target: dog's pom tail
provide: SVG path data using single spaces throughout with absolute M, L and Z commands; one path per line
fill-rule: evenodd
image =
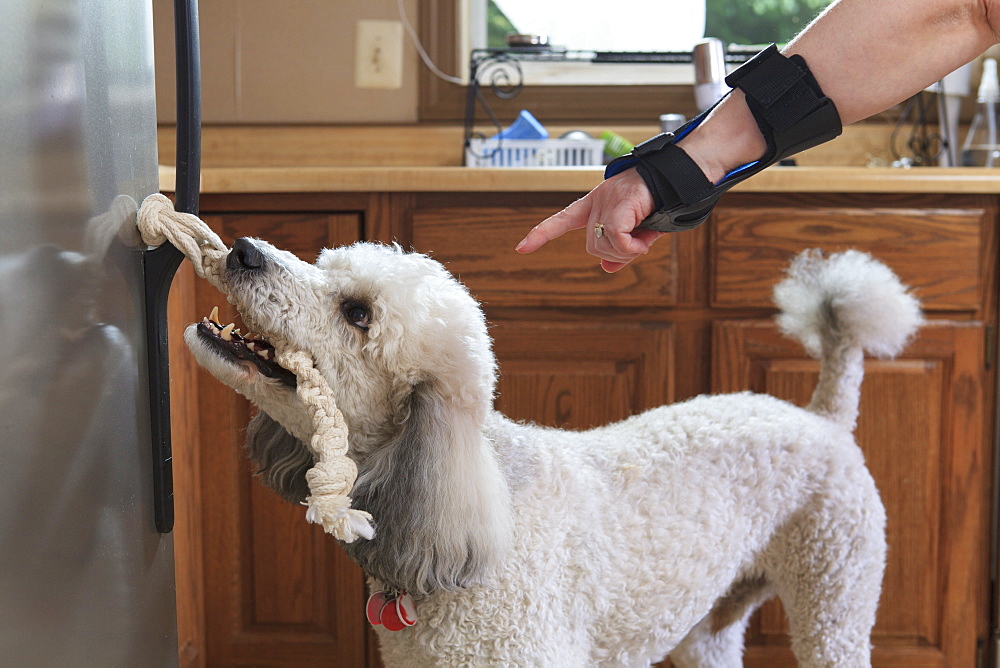
M 775 287 L 774 299 L 781 311 L 777 321 L 783 332 L 801 341 L 813 357 L 822 357 L 824 339 L 836 338 L 858 347 L 875 356 L 885 358 L 897 355 L 923 321 L 919 303 L 889 268 L 866 253 L 852 250 L 824 257 L 821 251 L 812 248 L 795 257 L 789 269 L 787 278 Z
M 784 333 L 801 341 L 809 354 L 821 360 L 820 380 L 809 406 L 810 410 L 824 414 L 852 428 L 856 420 L 865 352 L 881 358 L 893 357 L 899 354 L 923 321 L 919 303 L 889 268 L 866 253 L 852 250 L 823 257 L 821 250 L 806 250 L 793 260 L 786 278 L 774 288 L 774 299 L 781 311 L 776 321 Z

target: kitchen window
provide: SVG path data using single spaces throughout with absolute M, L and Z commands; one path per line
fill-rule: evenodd
M 788 41 L 832 0 L 708 0 L 703 4 L 686 0 L 621 0 L 613 4 L 591 0 L 419 0 L 421 39 L 437 64 L 467 76 L 468 56 L 472 49 L 498 46 L 507 31 L 548 34 L 551 44 L 576 52 L 590 50 L 612 52 L 686 52 L 705 35 L 718 37 L 727 43 L 764 43 Z M 606 120 L 655 123 L 660 113 L 677 112 L 691 116 L 696 111 L 690 89 L 694 74 L 690 64 L 602 64 L 577 62 L 533 64 L 524 69 L 524 87 L 516 99 L 496 101 L 495 110 L 502 117 L 515 115 L 520 108 L 530 108 L 538 117 L 558 121 Z M 435 79 L 429 71 L 421 69 L 420 118 L 425 121 L 461 120 L 464 114 L 464 88 Z
M 469 0 L 470 31 L 474 47 L 505 47 L 505 37 L 508 32 L 542 34 L 549 36 L 552 44 L 574 49 L 589 49 L 601 51 L 687 51 L 704 36 L 718 38 L 729 44 L 763 44 L 788 42 L 830 4 L 831 0 L 636 0 L 618 0 L 611 12 L 605 0 Z

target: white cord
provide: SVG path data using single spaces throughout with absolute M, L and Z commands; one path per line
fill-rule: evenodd
M 407 17 L 404 6 L 404 0 L 397 0 L 398 13 L 404 26 L 411 38 L 424 64 L 438 77 L 448 82 L 463 86 L 465 85 L 465 81 L 458 77 L 449 75 L 440 70 L 431 59 L 424 48 L 414 28 Z

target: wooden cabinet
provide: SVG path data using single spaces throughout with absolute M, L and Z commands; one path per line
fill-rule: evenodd
M 767 307 L 773 275 L 801 248 L 815 246 L 830 251 L 856 247 L 870 252 L 890 265 L 921 300 L 930 320 L 897 361 L 867 360 L 857 436 L 887 508 L 888 562 L 877 623 L 873 636 L 875 666 L 974 666 L 987 629 L 990 424 L 991 373 L 987 361 L 987 331 L 995 331 L 996 269 L 996 209 L 993 201 L 974 197 L 875 197 L 851 200 L 799 196 L 780 202 L 753 204 L 762 198 L 732 198 L 714 219 L 711 304 L 718 309 Z M 807 403 L 818 374 L 818 364 L 806 358 L 798 345 L 781 336 L 772 322 L 752 315 L 730 320 L 722 313 L 713 320 L 712 391 L 719 392 L 750 390 L 770 393 L 798 404 Z M 787 646 L 787 625 L 779 603 L 771 601 L 755 616 L 748 634 L 746 665 L 796 665 Z
M 569 234 L 530 256 L 515 255 L 513 247 L 530 227 L 571 201 L 577 194 L 400 193 L 340 195 L 205 197 L 203 215 L 228 242 L 241 235 L 259 236 L 311 260 L 321 247 L 363 239 L 397 242 L 442 260 L 485 306 L 500 366 L 498 408 L 515 418 L 568 428 L 586 428 L 704 392 L 761 391 L 804 405 L 812 391 L 818 366 L 772 325 L 771 289 L 790 259 L 803 248 L 863 249 L 886 261 L 922 299 L 930 321 L 897 361 L 867 361 L 858 436 L 888 510 L 889 565 L 874 637 L 876 666 L 973 666 L 988 628 L 989 495 L 991 491 L 994 367 L 990 349 L 997 318 L 997 201 L 987 196 L 730 194 L 705 226 L 661 239 L 650 254 L 615 275 L 606 275 L 583 250 L 579 234 Z M 240 448 L 250 409 L 241 398 L 181 360 L 189 384 L 180 402 L 198 415 L 179 424 L 180 490 L 192 505 L 180 514 L 178 538 L 185 614 L 186 666 L 377 666 L 377 651 L 363 617 L 363 578 L 333 541 L 303 521 L 302 509 L 287 505 L 255 482 Z M 747 666 L 793 666 L 781 604 L 770 602 L 755 616 L 747 636 Z M 209 285 L 189 280 L 171 315 L 195 320 L 223 301 Z
M 983 327 L 977 322 L 933 321 L 918 334 L 901 357 L 891 361 L 867 360 L 856 436 L 883 497 L 888 517 L 888 559 L 879 614 L 873 635 L 875 666 L 974 666 L 977 637 L 974 611 L 986 611 L 985 569 L 987 508 L 986 503 L 985 449 L 967 447 L 985 442 L 983 430 Z M 719 393 L 747 389 L 772 394 L 801 405 L 807 404 L 818 375 L 818 365 L 804 356 L 798 344 L 783 337 L 771 322 L 764 320 L 717 321 L 714 328 L 713 385 Z M 771 666 L 795 665 L 786 641 L 787 626 L 779 603 L 772 601 L 754 619 L 748 636 L 747 665 Z
M 712 306 L 771 308 L 771 287 L 789 258 L 808 246 L 832 251 L 856 248 L 870 252 L 888 265 L 915 291 L 925 309 L 933 313 L 954 313 L 969 317 L 981 316 L 988 304 L 992 308 L 996 276 L 989 267 L 995 260 L 993 237 L 995 230 L 994 209 L 984 198 L 953 196 L 885 196 L 843 199 L 835 196 L 796 195 L 774 203 L 752 204 L 760 198 L 735 197 L 713 216 Z

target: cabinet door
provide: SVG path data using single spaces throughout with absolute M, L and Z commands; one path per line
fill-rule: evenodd
M 769 196 L 733 198 L 713 214 L 711 231 L 713 236 L 711 304 L 723 308 L 771 308 L 773 287 L 791 259 L 805 248 L 819 248 L 829 253 L 853 248 L 866 251 L 886 264 L 914 291 L 927 311 L 978 313 L 995 298 L 995 249 L 992 229 L 996 224 L 996 210 L 986 198 L 970 196 L 950 196 L 944 208 L 941 196 L 858 196 L 846 200 L 841 196 L 789 195 L 779 199 Z
M 376 664 L 364 614 L 365 592 L 363 575 L 331 537 L 305 521 L 304 508 L 289 504 L 254 480 L 250 464 L 243 452 L 244 429 L 254 409 L 246 400 L 199 368 L 197 374 L 198 444 L 178 444 L 175 457 L 182 468 L 196 468 L 200 480 L 201 564 L 178 564 L 178 568 L 203 572 L 204 665 L 212 666 L 335 666 L 354 667 Z M 362 217 L 357 213 L 250 214 L 206 215 L 205 219 L 228 245 L 241 236 L 261 237 L 312 262 L 321 248 L 357 241 Z M 190 322 L 198 320 L 218 304 L 222 322 L 239 320 L 231 304 L 207 282 L 197 281 L 193 310 L 186 314 Z M 178 489 L 177 494 L 198 494 L 194 489 Z
M 596 260 L 582 251 L 582 235 L 568 234 L 549 243 L 543 251 L 522 256 L 513 251 L 514 246 L 531 227 L 552 213 L 553 209 L 524 206 L 478 206 L 417 207 L 412 213 L 410 237 L 414 247 L 445 263 L 450 271 L 461 280 L 479 300 L 492 307 L 553 306 L 562 307 L 662 307 L 678 303 L 678 260 L 674 236 L 668 236 L 644 263 L 633 263 L 613 275 L 604 274 Z
M 977 638 L 984 637 L 987 624 L 987 565 L 989 449 L 985 433 L 983 373 L 984 329 L 981 324 L 936 321 L 922 329 L 900 358 L 892 361 L 866 360 L 857 437 L 882 496 L 888 515 L 888 563 L 874 636 L 874 666 L 975 666 Z M 782 336 L 770 321 L 721 321 L 714 326 L 713 382 L 715 392 L 746 390 L 769 393 L 803 406 L 808 402 L 818 375 L 818 363 L 805 357 L 798 344 Z M 778 602 L 769 602 L 754 618 L 747 636 L 746 666 L 795 666 L 788 646 L 786 620 Z
M 669 324 L 538 322 L 530 320 L 498 319 L 491 321 L 491 332 L 500 369 L 496 408 L 511 418 L 562 428 L 585 429 L 606 424 L 673 400 L 672 366 L 673 352 L 672 328 Z

